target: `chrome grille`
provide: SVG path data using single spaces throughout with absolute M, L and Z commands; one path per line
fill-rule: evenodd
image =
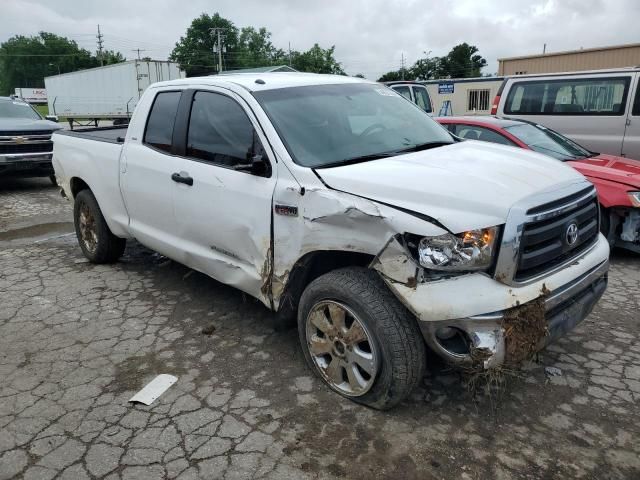
M 582 191 L 549 204 L 534 207 L 526 212 L 529 220 L 524 223 L 520 240 L 519 251 L 516 271 L 514 277 L 515 282 L 524 282 L 547 272 L 579 255 L 596 242 L 599 230 L 599 208 L 595 189 L 591 187 Z M 577 238 L 569 232 L 570 228 L 576 230 L 573 226 L 577 227 Z

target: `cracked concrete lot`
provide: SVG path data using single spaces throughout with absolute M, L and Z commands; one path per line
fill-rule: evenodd
M 372 411 L 331 393 L 305 366 L 295 331 L 275 333 L 269 325 L 269 314 L 257 301 L 130 242 L 122 261 L 109 267 L 87 264 L 72 234 L 71 207 L 46 180 L 0 181 L 0 479 L 128 479 L 325 479 L 336 478 L 451 479 L 584 478 L 589 479 L 640 478 L 640 257 L 622 252 L 613 253 L 609 289 L 591 316 L 573 332 L 541 354 L 538 360 L 512 376 L 499 389 L 470 391 L 463 376 L 433 362 L 422 385 L 409 400 L 390 412 Z M 127 404 L 127 400 L 158 373 L 174 374 L 179 381 L 150 406 Z M 563 374 L 545 377 L 545 367 L 558 367 Z

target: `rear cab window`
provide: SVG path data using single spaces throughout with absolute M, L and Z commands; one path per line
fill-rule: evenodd
M 167 153 L 172 153 L 173 135 L 173 131 L 179 102 L 181 95 L 181 91 L 166 91 L 157 93 L 148 117 L 144 136 L 143 143 L 151 147 Z
M 599 115 L 614 116 L 624 115 L 630 81 L 630 77 L 620 77 L 576 78 L 544 80 L 520 81 L 514 83 L 509 91 L 505 104 L 504 110 L 506 114 L 532 115 L 570 115 L 595 116 Z

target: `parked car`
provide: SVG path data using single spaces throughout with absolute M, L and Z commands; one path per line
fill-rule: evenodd
M 51 136 L 54 131 L 58 130 L 62 127 L 54 121 L 55 117 L 43 118 L 31 105 L 16 97 L 0 97 L 0 176 L 33 177 L 48 176 L 55 185 L 51 160 L 53 147 Z
M 532 122 L 494 117 L 441 117 L 436 120 L 444 125 L 454 134 L 462 138 L 492 142 L 536 151 L 568 163 L 592 182 L 598 191 L 601 213 L 601 230 L 612 246 L 616 245 L 640 253 L 640 161 L 589 151 L 570 139 L 550 129 Z
M 493 103 L 491 114 L 532 121 L 549 127 L 572 139 L 590 150 L 625 157 L 640 159 L 640 67 L 555 74 L 519 75 L 505 79 Z
M 389 82 L 384 82 L 387 86 L 399 93 L 407 99 L 414 103 L 424 111 L 430 114 L 433 113 L 432 103 L 428 92 L 426 88 L 423 84 L 413 81 L 393 81 Z
M 54 136 L 54 166 L 65 195 L 73 201 L 77 239 L 85 256 L 94 263 L 115 262 L 124 252 L 126 239 L 135 238 L 147 247 L 259 299 L 281 323 L 296 318 L 303 353 L 312 370 L 334 391 L 373 408 L 389 408 L 405 398 L 422 377 L 427 345 L 452 363 L 488 368 L 518 361 L 512 345 L 528 345 L 537 350 L 584 319 L 606 289 L 609 246 L 599 231 L 595 188 L 573 169 L 538 153 L 475 142 L 459 142 L 421 110 L 381 84 L 344 76 L 291 73 L 263 73 L 190 78 L 155 84 L 147 89 L 136 108 L 129 127 L 57 132 Z M 523 315 L 538 326 L 521 343 L 520 328 L 504 330 L 514 316 Z

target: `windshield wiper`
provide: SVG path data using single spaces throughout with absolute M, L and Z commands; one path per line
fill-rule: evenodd
M 397 152 L 381 152 L 383 153 L 370 154 L 359 156 L 349 158 L 316 166 L 312 167 L 317 169 L 324 168 L 329 168 L 338 166 L 342 166 L 365 162 L 379 159 L 391 157 L 397 155 Z
M 443 146 L 452 144 L 455 142 L 449 142 L 437 141 L 435 142 L 428 142 L 414 145 L 405 149 L 398 150 L 393 153 L 399 154 L 415 152 Z

